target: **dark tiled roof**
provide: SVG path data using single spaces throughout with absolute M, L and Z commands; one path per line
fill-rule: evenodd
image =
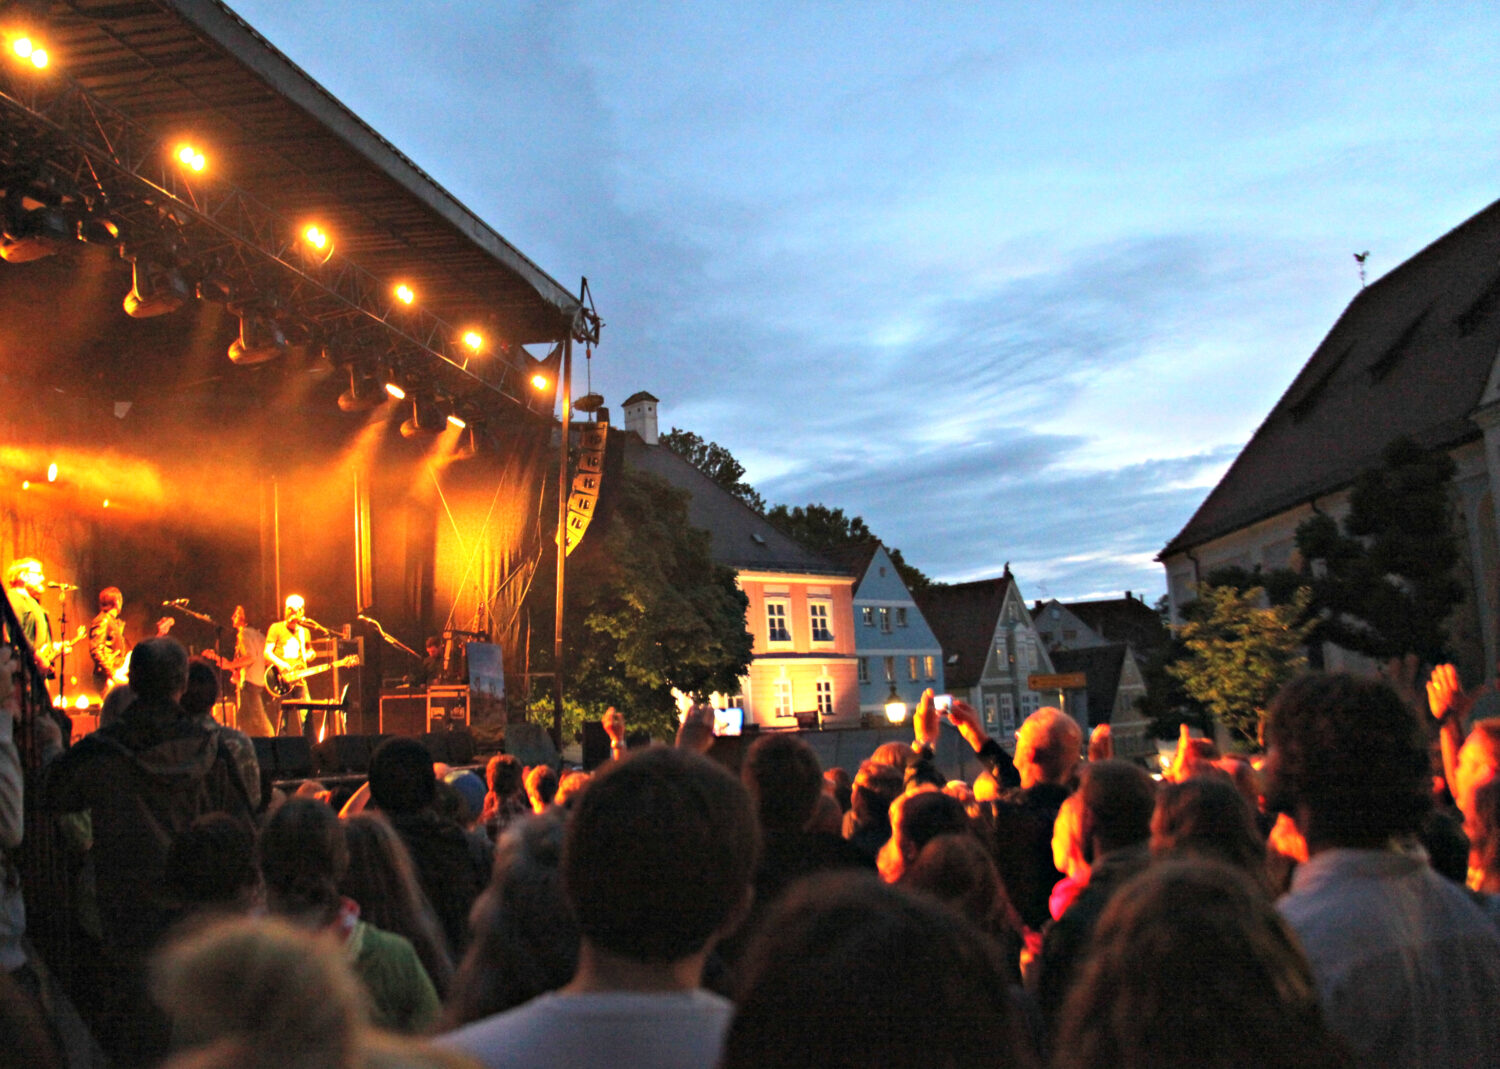
M 980 681 L 1008 587 L 1013 581 L 1008 575 L 997 578 L 959 584 L 934 586 L 913 595 L 922 614 L 940 643 L 945 663 L 945 683 L 950 690 L 975 686 Z
M 1086 688 L 1090 723 L 1087 727 L 1109 722 L 1119 684 L 1127 649 L 1123 643 L 1113 643 L 1108 645 L 1054 652 L 1050 654 L 1055 670 L 1059 673 L 1084 672 L 1087 678 Z
M 630 405 L 642 401 L 649 401 L 659 403 L 659 399 L 645 391 L 639 391 L 626 398 L 621 407 Z
M 1426 447 L 1451 447 L 1478 436 L 1479 431 L 1468 418 L 1482 394 L 1500 342 L 1500 205 L 1497 201 L 1365 289 L 1353 300 L 1236 460 L 1184 528 L 1162 551 L 1162 556 L 1186 550 L 1348 485 L 1358 473 L 1377 464 L 1382 450 L 1392 439 L 1405 435 Z
M 690 494 L 689 513 L 692 525 L 710 533 L 714 560 L 740 570 L 762 570 L 806 574 L 843 575 L 849 570 L 816 553 L 776 529 L 765 518 L 665 446 L 648 446 L 634 433 L 620 431 L 626 464 L 635 470 L 647 472 Z
M 1060 604 L 1107 641 L 1127 643 L 1144 654 L 1166 644 L 1168 636 L 1157 611 L 1134 597 Z
M 856 588 L 863 579 L 881 545 L 877 540 L 863 543 L 848 545 L 822 551 L 824 555 L 855 575 Z

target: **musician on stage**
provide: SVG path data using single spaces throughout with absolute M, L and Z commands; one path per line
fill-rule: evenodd
M 92 621 L 88 633 L 90 654 L 93 660 L 95 685 L 102 698 L 114 686 L 126 683 L 125 673 L 128 662 L 129 649 L 124 636 L 125 625 L 120 616 L 123 606 L 123 596 L 119 588 L 111 586 L 100 591 L 98 597 L 100 611 Z
M 12 606 L 19 620 L 24 635 L 32 647 L 38 667 L 45 678 L 52 678 L 53 673 L 50 667 L 52 648 L 51 621 L 39 602 L 45 591 L 45 577 L 42 563 L 34 558 L 21 558 L 12 562 L 6 570 L 5 580 Z
M 243 605 L 236 605 L 230 621 L 235 628 L 235 645 L 232 659 L 220 658 L 216 651 L 204 650 L 203 656 L 231 673 L 231 683 L 237 693 L 237 728 L 248 736 L 270 736 L 275 734 L 267 713 L 269 696 L 264 685 L 267 663 L 265 653 L 268 639 L 264 633 L 249 625 Z
M 284 618 L 273 623 L 268 630 L 264 650 L 265 659 L 275 668 L 284 673 L 291 673 L 307 667 L 314 655 L 311 645 L 310 631 L 305 624 L 305 599 L 299 595 L 293 594 L 286 597 Z M 283 695 L 283 699 L 307 701 L 308 693 L 305 681 L 297 680 L 289 692 Z M 301 732 L 310 742 L 316 740 L 310 712 L 303 712 L 302 717 Z M 289 734 L 287 719 L 284 711 L 280 717 L 279 734 Z

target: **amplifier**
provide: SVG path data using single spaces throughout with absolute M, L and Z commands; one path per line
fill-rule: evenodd
M 398 735 L 408 737 L 419 737 L 428 731 L 428 715 L 427 696 L 421 692 L 396 695 L 381 695 L 380 702 L 379 733 L 383 735 Z

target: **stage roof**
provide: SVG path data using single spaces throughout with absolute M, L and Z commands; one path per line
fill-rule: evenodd
M 378 278 L 409 280 L 426 308 L 450 324 L 481 324 L 515 345 L 559 340 L 579 331 L 580 302 L 270 44 L 227 6 L 211 0 L 75 0 L 41 5 L 53 69 L 47 76 L 68 79 L 165 143 L 188 136 L 212 152 L 213 180 L 232 185 L 287 219 L 317 218 L 337 236 L 337 253 Z M 0 11 L 0 22 L 20 18 L 17 6 Z

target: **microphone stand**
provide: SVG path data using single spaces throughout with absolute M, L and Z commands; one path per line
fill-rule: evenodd
M 60 647 L 57 673 L 58 683 L 58 696 L 65 711 L 67 707 L 66 691 L 67 683 L 67 661 L 69 646 L 65 644 Z M 60 636 L 65 642 L 67 633 L 68 588 L 65 583 L 58 591 L 60 602 Z
M 357 618 L 373 627 L 381 638 L 390 645 L 401 650 L 414 657 L 421 659 L 420 654 L 386 632 L 376 619 L 360 614 Z

